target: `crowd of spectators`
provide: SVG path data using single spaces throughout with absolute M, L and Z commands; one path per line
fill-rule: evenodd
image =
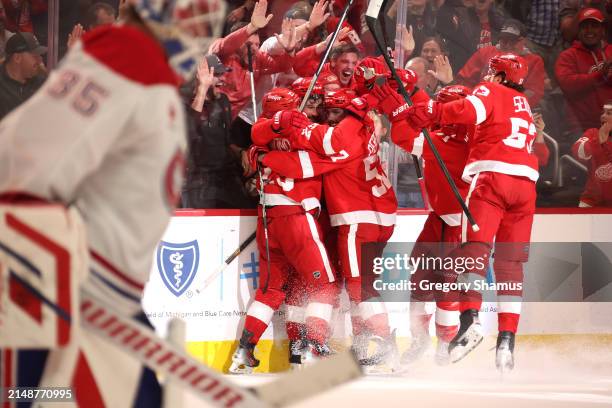
M 494 55 L 510 52 L 522 55 L 528 63 L 526 94 L 537 121 L 538 146 L 547 146 L 551 156 L 542 167 L 538 189 L 539 205 L 548 206 L 607 206 L 612 205 L 612 150 L 609 136 L 612 113 L 612 49 L 608 43 L 612 30 L 612 0 L 407 0 L 403 17 L 399 0 L 391 0 L 379 18 L 388 44 L 401 48 L 399 63 L 417 74 L 419 87 L 432 96 L 447 84 L 476 85 L 487 73 L 487 61 Z M 312 76 L 337 24 L 346 0 L 297 1 L 293 0 L 230 0 L 222 37 L 211 44 L 193 82 L 184 84 L 181 89 L 188 112 L 190 153 L 182 206 L 193 208 L 250 208 L 256 205 L 257 199 L 252 180 L 242 174 L 242 162 L 247 160 L 245 151 L 251 143 L 250 129 L 261 108 L 261 96 L 274 87 L 308 88 L 308 78 Z M 30 96 L 46 78 L 45 47 L 47 40 L 47 0 L 0 0 L 0 119 Z M 311 119 L 321 114 L 323 95 L 326 90 L 352 86 L 354 69 L 361 58 L 379 54 L 363 18 L 369 0 L 355 0 L 305 111 Z M 114 22 L 120 17 L 123 0 L 105 1 L 78 0 L 73 2 L 60 2 L 60 57 L 86 30 Z M 411 158 L 398 166 L 396 189 L 414 188 Z M 204 23 L 191 29 L 194 35 L 210 35 L 210 29 Z M 402 206 L 419 205 L 418 200 L 402 199 L 411 196 L 398 191 Z M 206 12 L 209 1 L 196 0 L 199 11 Z M 253 73 L 248 70 L 249 51 L 253 61 Z M 186 15 L 195 11 L 183 10 Z

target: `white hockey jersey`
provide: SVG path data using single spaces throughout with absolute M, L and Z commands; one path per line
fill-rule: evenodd
M 86 224 L 92 262 L 88 284 L 126 310 L 138 311 L 142 289 L 148 279 L 153 253 L 178 200 L 183 176 L 186 144 L 184 116 L 177 89 L 176 76 L 168 65 L 163 49 L 151 38 L 135 28 L 127 26 L 109 26 L 87 33 L 50 76 L 38 93 L 0 122 L 0 194 L 26 194 L 78 207 Z

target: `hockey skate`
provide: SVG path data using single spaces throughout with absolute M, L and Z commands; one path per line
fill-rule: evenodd
M 496 347 L 496 367 L 502 374 L 509 371 L 513 370 L 514 366 L 514 355 L 515 333 L 508 331 L 501 331 L 498 335 Z
M 254 345 L 246 345 L 240 344 L 234 353 L 232 357 L 232 363 L 228 371 L 233 374 L 250 374 L 254 368 L 255 368 L 259 365 L 259 361 L 254 356 Z
M 461 313 L 460 318 L 460 325 L 458 333 L 451 341 L 448 348 L 451 362 L 455 363 L 461 360 L 481 343 L 483 339 L 483 330 L 479 320 L 477 309 L 469 309 Z
M 303 340 L 291 340 L 289 343 L 289 362 L 291 370 L 299 370 L 303 367 L 302 360 L 303 355 L 305 351 L 305 345 Z
M 359 360 L 359 362 L 363 369 L 364 373 L 369 374 L 386 374 L 400 372 L 399 359 L 399 353 L 396 342 L 396 333 L 394 329 L 387 338 L 385 338 L 378 336 L 372 336 L 371 339 L 376 345 L 376 349 L 373 355 Z
M 302 364 L 306 365 L 315 363 L 316 361 L 334 354 L 331 348 L 325 343 L 320 343 L 312 341 L 306 341 L 301 360 Z
M 435 363 L 439 366 L 447 366 L 450 362 L 449 347 L 449 343 L 439 339 L 438 340 L 434 357 Z
M 429 335 L 426 331 L 423 330 L 413 333 L 412 340 L 410 346 L 402 355 L 400 361 L 402 365 L 408 365 L 413 363 L 420 359 L 426 352 L 429 348 L 431 344 L 431 339 Z

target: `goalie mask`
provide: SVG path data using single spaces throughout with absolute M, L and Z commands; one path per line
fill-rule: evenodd
M 188 0 L 127 0 L 127 2 L 164 47 L 169 63 L 176 73 L 186 81 L 190 80 L 196 70 L 199 58 L 203 56 L 214 39 L 220 36 L 226 7 L 225 2 L 221 0 L 208 0 L 204 1 Z

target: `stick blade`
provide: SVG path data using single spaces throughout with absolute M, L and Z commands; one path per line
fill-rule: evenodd
M 383 7 L 383 6 L 386 1 L 387 0 L 370 0 L 366 13 L 366 20 L 368 17 L 375 20 L 378 18 L 380 11 Z
M 259 399 L 273 407 L 282 407 L 320 394 L 332 388 L 346 383 L 362 376 L 362 370 L 352 351 L 347 350 L 301 370 L 288 373 L 277 380 L 256 388 L 255 392 Z

